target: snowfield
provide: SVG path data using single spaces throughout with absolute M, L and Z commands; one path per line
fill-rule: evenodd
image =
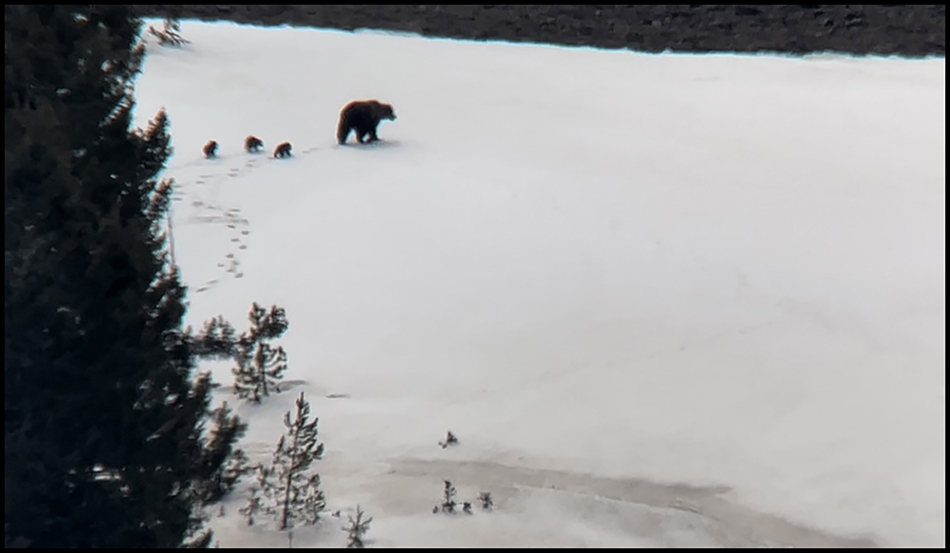
M 277 343 L 288 352 L 287 390 L 254 407 L 232 396 L 229 363 L 202 363 L 222 385 L 215 401 L 228 401 L 251 426 L 241 445 L 255 461 L 268 461 L 299 391 L 309 399 L 327 454 L 316 465 L 327 497 L 327 514 L 317 526 L 294 531 L 293 547 L 343 547 L 345 514 L 359 505 L 374 519 L 366 540 L 370 547 L 635 546 L 945 546 L 945 233 L 945 59 L 638 54 L 633 52 L 441 40 L 373 32 L 352 33 L 185 22 L 186 47 L 162 49 L 153 42 L 137 90 L 137 122 L 143 126 L 163 106 L 167 108 L 175 152 L 164 175 L 177 181 L 172 213 L 175 258 L 189 287 L 188 323 L 196 327 L 220 313 L 242 332 L 252 302 L 285 307 L 291 328 Z M 245 503 L 250 477 L 224 501 L 225 516 L 211 519 L 221 547 L 287 547 L 288 537 L 269 525 L 247 527 L 237 511 Z M 338 111 L 352 99 L 391 102 L 399 119 L 379 125 L 379 144 L 336 146 Z M 445 479 L 454 482 L 460 502 L 490 490 L 495 512 L 433 515 Z M 264 139 L 265 154 L 246 154 L 242 142 L 251 133 Z M 275 161 L 269 154 L 280 141 L 293 142 L 294 157 Z M 200 149 L 210 139 L 218 140 L 220 159 L 204 160 Z M 438 447 L 449 429 L 461 440 L 457 447 Z

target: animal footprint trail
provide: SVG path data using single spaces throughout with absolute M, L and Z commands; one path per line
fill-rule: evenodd
M 227 220 L 227 227 L 232 233 L 230 243 L 237 246 L 237 251 L 242 251 L 247 249 L 247 244 L 242 240 L 250 235 L 250 231 L 247 227 L 250 222 L 242 216 L 240 210 L 236 208 L 231 208 L 224 213 Z M 226 272 L 230 273 L 237 279 L 243 278 L 244 274 L 240 269 L 240 262 L 236 254 L 232 251 L 227 254 L 226 259 L 228 259 Z
M 237 251 L 242 251 L 248 249 L 242 238 L 250 235 L 249 229 L 245 228 L 250 221 L 240 216 L 240 211 L 236 209 L 224 211 L 218 209 L 221 214 L 216 220 L 226 222 L 226 228 L 233 234 L 228 241 L 233 246 L 237 245 Z M 244 275 L 239 258 L 234 249 L 225 254 L 225 261 L 217 263 L 217 267 L 237 279 L 242 279 Z M 216 277 L 195 290 L 196 293 L 201 293 L 209 290 L 220 281 Z
M 227 242 L 229 246 L 225 251 L 224 259 L 216 264 L 217 268 L 237 279 L 243 278 L 244 274 L 237 254 L 249 248 L 246 241 L 250 235 L 249 221 L 238 208 L 222 206 L 218 196 L 219 192 L 227 195 L 227 185 L 223 185 L 222 179 L 242 174 L 241 169 L 235 167 L 222 174 L 212 175 L 201 175 L 186 189 L 189 194 L 181 194 L 181 197 L 190 199 L 190 206 L 194 209 L 186 221 L 191 224 L 214 223 L 223 223 L 227 231 Z M 211 279 L 193 289 L 196 294 L 207 292 L 221 282 L 221 277 Z M 258 164 L 255 162 L 248 164 L 253 167 Z
M 218 281 L 218 279 L 212 279 L 200 287 L 195 290 L 196 293 L 201 293 L 206 291 L 216 284 Z
M 268 157 L 265 151 L 218 155 L 210 159 L 202 158 L 177 166 L 179 170 L 185 169 L 176 183 L 172 199 L 178 202 L 188 202 L 190 209 L 185 224 L 223 223 L 227 230 L 227 238 L 224 258 L 216 264 L 217 269 L 237 279 L 243 278 L 244 274 L 238 254 L 248 249 L 249 223 L 239 208 L 226 207 L 230 179 L 243 177 L 267 164 Z M 195 293 L 205 293 L 221 282 L 220 276 L 194 288 Z M 307 154 L 319 148 L 312 147 L 300 153 Z

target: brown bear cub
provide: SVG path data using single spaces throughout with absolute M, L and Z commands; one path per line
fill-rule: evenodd
M 274 158 L 279 158 L 290 157 L 292 148 L 291 143 L 285 142 L 278 145 L 275 149 L 274 154 Z
M 248 153 L 257 152 L 263 150 L 263 141 L 257 137 L 252 135 L 248 135 L 245 140 L 245 148 Z
M 337 134 L 339 144 L 345 144 L 351 130 L 354 131 L 358 142 L 364 144 L 364 139 L 368 134 L 370 143 L 378 140 L 376 128 L 383 119 L 392 121 L 396 120 L 392 105 L 373 100 L 351 101 L 341 111 Z
M 217 141 L 211 140 L 203 147 L 202 150 L 206 158 L 211 158 L 216 157 L 218 145 Z

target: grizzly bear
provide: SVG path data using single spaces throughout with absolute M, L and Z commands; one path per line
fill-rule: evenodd
M 210 158 L 215 157 L 217 153 L 218 144 L 215 140 L 210 140 L 203 148 L 203 152 L 206 158 Z
M 290 157 L 292 148 L 291 143 L 285 142 L 278 145 L 275 149 L 274 154 L 274 158 Z
M 345 144 L 351 130 L 354 131 L 358 142 L 364 144 L 364 139 L 368 134 L 370 143 L 378 140 L 376 129 L 381 120 L 397 120 L 391 104 L 382 103 L 374 99 L 374 100 L 351 101 L 341 111 L 337 134 L 339 145 Z
M 245 148 L 248 153 L 256 152 L 263 149 L 263 141 L 257 137 L 252 135 L 246 136 L 245 144 Z

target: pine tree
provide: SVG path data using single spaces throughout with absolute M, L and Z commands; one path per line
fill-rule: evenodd
M 371 517 L 363 521 L 364 512 L 357 505 L 356 519 L 348 514 L 349 526 L 343 528 L 348 534 L 347 548 L 364 548 L 365 546 L 363 539 L 365 535 L 369 530 L 369 526 L 373 519 Z
M 138 45 L 141 23 L 123 5 L 5 5 L 5 341 L 5 534 L 33 547 L 171 547 L 209 544 L 211 533 L 202 531 L 196 490 L 228 455 L 204 456 L 203 422 L 209 414 L 210 376 L 194 374 L 194 356 L 182 330 L 185 292 L 176 269 L 169 262 L 163 229 L 172 183 L 157 178 L 171 152 L 167 116 L 160 111 L 145 130 L 131 130 L 134 81 L 140 71 L 145 49 Z
M 453 445 L 457 445 L 459 442 L 456 436 L 449 430 L 446 437 L 443 441 L 438 442 L 440 446 L 444 449 L 448 447 Z
M 244 515 L 247 526 L 253 526 L 257 520 L 255 517 L 260 514 L 273 515 L 276 511 L 271 503 L 265 502 L 263 489 L 270 489 L 270 476 L 271 468 L 257 465 L 258 482 L 250 488 L 249 493 L 248 501 L 246 505 L 239 509 L 239 513 Z
M 233 447 L 237 440 L 245 434 L 248 425 L 232 414 L 226 402 L 222 406 L 212 411 L 212 426 L 198 462 L 202 477 L 195 491 L 197 497 L 205 504 L 213 503 L 219 500 L 233 489 L 239 479 L 254 468 L 248 466 L 248 459 L 244 451 Z
M 325 499 L 320 487 L 320 478 L 318 474 L 309 470 L 313 461 L 323 458 L 324 445 L 317 442 L 317 418 L 309 423 L 310 407 L 302 392 L 296 402 L 296 417 L 292 420 L 288 411 L 283 420 L 287 432 L 279 440 L 270 467 L 258 466 L 258 484 L 253 488 L 249 502 L 241 511 L 252 524 L 256 514 L 277 514 L 278 530 L 292 529 L 301 523 L 308 525 L 315 524 L 325 506 Z
M 272 347 L 268 341 L 279 337 L 289 328 L 284 309 L 273 305 L 268 313 L 255 302 L 249 314 L 251 328 L 238 338 L 233 354 L 237 365 L 232 371 L 235 377 L 234 388 L 237 395 L 241 398 L 249 398 L 255 403 L 261 403 L 261 398 L 269 395 L 271 391 L 279 393 L 279 382 L 287 368 L 287 356 L 282 347 Z
M 168 15 L 163 22 L 163 27 L 161 31 L 157 30 L 152 26 L 148 26 L 148 32 L 157 38 L 161 46 L 180 46 L 189 42 L 181 36 L 180 21 L 181 8 L 171 5 L 167 11 Z
M 201 358 L 217 359 L 228 358 L 233 358 L 236 352 L 237 341 L 234 328 L 221 315 L 206 322 L 201 332 L 191 339 L 192 348 L 195 355 Z M 191 333 L 190 326 L 187 330 L 190 337 Z
M 493 501 L 490 492 L 484 491 L 479 493 L 477 500 L 481 503 L 482 509 L 489 511 L 493 509 Z

